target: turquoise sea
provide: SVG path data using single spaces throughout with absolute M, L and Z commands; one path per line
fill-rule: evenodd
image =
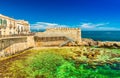
M 97 41 L 120 41 L 120 31 L 82 31 L 82 38 L 90 38 Z

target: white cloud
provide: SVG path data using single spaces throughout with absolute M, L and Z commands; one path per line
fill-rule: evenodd
M 93 29 L 98 28 L 102 26 L 104 26 L 109 23 L 101 23 L 97 24 L 89 23 L 84 23 L 79 26 L 83 29 Z
M 120 28 L 107 26 L 110 24 L 108 23 L 100 23 L 96 24 L 90 23 L 81 23 L 83 24 L 79 25 L 82 30 L 96 30 L 101 31 L 108 30 L 112 30 L 116 31 L 120 30 Z
M 96 24 L 90 23 L 81 23 L 83 24 L 79 25 L 82 30 L 101 30 L 99 31 L 108 30 L 116 30 L 114 31 L 119 30 L 120 30 L 120 28 L 112 27 L 108 26 L 109 23 L 100 23 Z
M 43 29 L 56 27 L 69 27 L 66 25 L 61 25 L 54 23 L 41 22 L 36 22 L 35 24 L 31 24 L 31 29 L 37 29 L 35 30 L 39 29 Z
M 99 30 L 114 30 L 118 31 L 119 30 L 120 32 L 120 28 L 110 27 L 99 27 L 98 31 Z
M 79 27 L 83 30 L 120 30 L 120 28 L 113 27 L 107 26 L 110 24 L 108 23 L 100 23 L 96 24 L 90 23 L 83 23 L 79 25 L 73 26 L 66 25 L 62 25 L 54 23 L 40 22 L 36 22 L 35 24 L 31 24 L 31 29 L 37 30 L 42 29 L 50 28 L 57 27 Z

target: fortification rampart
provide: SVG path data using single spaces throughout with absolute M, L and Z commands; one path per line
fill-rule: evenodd
M 40 44 L 45 46 L 50 45 L 50 46 L 54 45 L 58 45 L 59 43 L 59 45 L 64 42 L 68 40 L 68 38 L 75 41 L 79 43 L 81 43 L 81 32 L 80 28 L 47 28 L 45 32 L 39 32 L 34 35 L 40 38 L 34 39 L 36 40 L 36 44 Z
M 17 54 L 16 53 L 24 50 L 31 47 L 34 47 L 34 37 L 32 36 L 27 36 L 23 37 L 15 37 L 5 38 L 1 38 L 0 41 L 0 57 L 3 57 L 8 56 L 13 54 Z
M 46 37 L 53 37 L 62 36 L 66 36 L 71 38 L 75 40 L 76 41 L 81 42 L 81 32 L 80 28 L 47 28 L 45 32 L 40 32 L 36 33 L 37 36 Z

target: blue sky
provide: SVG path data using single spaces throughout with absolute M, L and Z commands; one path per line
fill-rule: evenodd
M 120 0 L 0 0 L 0 13 L 4 15 L 9 16 L 16 19 L 22 19 L 27 20 L 29 21 L 31 25 L 31 29 L 44 29 L 48 27 L 79 27 L 83 30 L 120 30 Z

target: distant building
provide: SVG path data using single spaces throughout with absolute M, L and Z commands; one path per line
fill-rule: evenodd
M 0 15 L 0 35 L 12 35 L 25 34 L 29 34 L 30 30 L 30 23 L 29 25 L 28 21 L 20 20 L 16 20 L 12 18 L 5 16 L 1 14 Z

